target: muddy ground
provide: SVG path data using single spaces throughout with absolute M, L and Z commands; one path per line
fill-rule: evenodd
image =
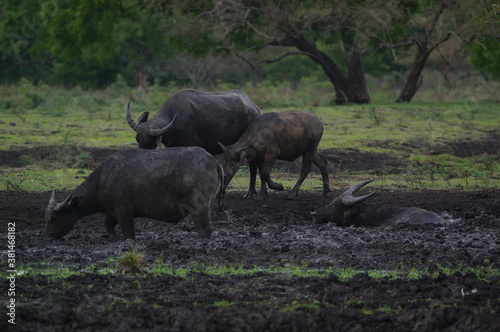
M 333 224 L 313 225 L 309 217 L 310 211 L 324 205 L 343 190 L 333 183 L 334 190 L 327 199 L 319 192 L 300 192 L 297 201 L 285 200 L 286 193 L 272 193 L 268 201 L 243 200 L 243 192 L 230 191 L 222 200 L 222 210 L 213 212 L 213 236 L 209 239 L 199 239 L 189 219 L 174 225 L 146 219 L 136 219 L 137 248 L 145 254 L 145 263 L 151 265 L 159 258 L 174 268 L 214 264 L 241 266 L 245 268 L 262 267 L 261 271 L 251 275 L 218 276 L 200 272 L 185 278 L 166 274 L 158 276 L 151 273 L 132 275 L 116 273 L 90 273 L 87 268 L 95 263 L 97 267 L 107 266 L 110 257 L 119 257 L 126 250 L 122 241 L 110 241 L 105 232 L 102 215 L 96 214 L 80 220 L 70 234 L 61 240 L 43 239 L 43 213 L 51 193 L 0 192 L 1 238 L 6 239 L 7 223 L 16 223 L 16 267 L 42 265 L 86 271 L 81 274 L 59 279 L 44 275 L 17 276 L 15 286 L 16 314 L 15 327 L 7 322 L 6 311 L 8 280 L 1 280 L 3 311 L 0 327 L 2 331 L 323 331 L 500 331 L 500 276 L 487 275 L 487 266 L 498 269 L 500 262 L 500 189 L 469 192 L 461 191 L 391 191 L 382 189 L 371 199 L 374 203 L 421 207 L 443 215 L 447 221 L 444 226 L 402 225 L 387 227 L 338 227 Z M 272 266 L 301 265 L 307 270 L 351 267 L 359 272 L 346 281 L 333 274 L 323 277 L 297 276 L 270 272 Z M 374 163 L 372 169 L 401 161 L 386 158 L 364 157 L 353 151 L 349 153 L 329 151 L 329 158 L 344 158 L 343 166 Z M 368 272 L 377 270 L 383 273 L 411 267 L 428 273 L 415 279 L 403 274 L 374 278 Z M 458 268 L 452 275 L 438 270 L 438 266 Z M 1 260 L 6 263 L 7 253 L 3 244 Z M 377 189 L 374 182 L 362 194 Z

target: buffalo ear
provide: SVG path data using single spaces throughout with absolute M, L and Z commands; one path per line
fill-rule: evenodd
M 240 160 L 243 160 L 243 157 L 244 159 L 246 155 L 247 157 L 247 153 L 246 151 L 248 147 L 245 147 L 237 151 L 238 157 L 239 155 Z
M 141 124 L 147 121 L 148 120 L 149 112 L 150 111 L 146 111 L 139 117 L 138 121 L 140 125 Z

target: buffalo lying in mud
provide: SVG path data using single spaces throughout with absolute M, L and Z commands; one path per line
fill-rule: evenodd
M 407 223 L 414 224 L 425 223 L 439 225 L 443 224 L 444 220 L 436 214 L 432 212 L 418 208 L 383 205 L 371 205 L 364 202 L 377 193 L 375 192 L 363 196 L 357 197 L 352 195 L 373 180 L 370 180 L 353 186 L 343 193 L 335 198 L 327 205 L 311 213 L 315 223 L 320 223 L 333 222 L 338 226 L 368 226 L 395 225 L 401 223 Z
M 149 149 L 154 149 L 162 143 L 165 147 L 200 146 L 213 155 L 221 152 L 218 142 L 229 145 L 237 141 L 252 120 L 262 112 L 244 93 L 235 89 L 228 92 L 204 92 L 193 90 L 182 90 L 169 97 L 154 116 L 148 120 L 149 112 L 145 112 L 139 117 L 138 124 L 132 119 L 130 108 L 130 101 L 127 106 L 126 113 L 127 122 L 136 133 L 136 139 L 140 148 Z
M 222 143 L 225 177 L 224 189 L 226 188 L 245 156 L 248 160 L 250 173 L 250 186 L 245 198 L 252 198 L 258 196 L 255 188 L 257 168 L 259 171 L 261 182 L 260 198 L 268 196 L 266 183 L 272 189 L 280 191 L 284 189 L 282 185 L 271 180 L 270 173 L 275 161 L 280 160 L 292 161 L 302 156 L 302 165 L 299 178 L 287 195 L 287 199 L 295 199 L 302 183 L 311 170 L 312 163 L 319 167 L 322 176 L 323 186 L 323 194 L 327 195 L 330 190 L 326 159 L 317 149 L 323 133 L 323 125 L 320 119 L 312 113 L 307 111 L 287 111 L 283 112 L 273 112 L 260 115 L 253 121 L 235 144 L 225 147 Z
M 194 223 L 200 237 L 211 237 L 211 209 L 218 192 L 222 192 L 223 174 L 222 167 L 215 158 L 199 147 L 153 150 L 132 149 L 115 153 L 103 162 L 76 190 L 60 203 L 57 202 L 53 191 L 45 213 L 46 226 L 44 236 L 54 238 L 61 238 L 68 234 L 79 218 L 99 211 L 106 215 L 105 226 L 110 237 L 116 237 L 115 226 L 119 224 L 125 239 L 135 239 L 134 217 L 144 217 L 171 222 L 177 222 L 189 215 Z

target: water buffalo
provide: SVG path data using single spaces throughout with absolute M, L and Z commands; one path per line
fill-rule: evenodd
M 302 165 L 299 178 L 287 195 L 287 199 L 295 199 L 302 183 L 311 170 L 312 163 L 319 167 L 323 182 L 323 194 L 330 192 L 326 158 L 317 150 L 323 131 L 323 125 L 320 119 L 312 113 L 307 111 L 286 111 L 284 112 L 272 112 L 261 115 L 254 119 L 236 143 L 227 147 L 222 144 L 225 176 L 224 188 L 226 188 L 235 173 L 239 167 L 244 157 L 248 159 L 250 174 L 250 186 L 245 198 L 262 197 L 268 196 L 266 183 L 272 189 L 280 191 L 284 189 L 282 185 L 271 180 L 270 173 L 276 159 L 292 161 L 302 156 Z M 259 171 L 261 182 L 260 196 L 256 191 L 255 187 L 257 168 Z
M 45 227 L 44 236 L 52 238 L 61 238 L 68 234 L 79 218 L 99 211 L 106 215 L 105 226 L 110 237 L 116 237 L 115 226 L 119 224 L 125 239 L 135 239 L 134 217 L 144 217 L 171 222 L 177 222 L 189 215 L 194 223 L 200 237 L 211 237 L 211 208 L 218 192 L 222 192 L 223 170 L 215 158 L 199 147 L 152 150 L 131 149 L 115 153 L 101 163 L 83 183 L 71 194 L 61 202 L 57 202 L 53 191 L 45 213 Z
M 356 197 L 352 195 L 373 180 L 370 180 L 353 186 L 343 193 L 335 198 L 327 205 L 311 213 L 315 223 L 325 223 L 330 221 L 334 222 L 337 226 L 348 226 L 352 225 L 359 226 L 368 226 L 395 225 L 401 223 L 408 223 L 412 224 L 425 223 L 440 225 L 444 223 L 444 219 L 432 212 L 418 208 L 383 205 L 371 205 L 364 202 L 377 193 L 375 192 L 362 196 Z
M 148 120 L 149 112 L 145 112 L 139 117 L 138 124 L 132 119 L 129 100 L 126 110 L 126 118 L 129 125 L 136 133 L 136 139 L 140 148 L 149 149 L 154 149 L 162 143 L 167 147 L 186 146 L 200 146 L 213 155 L 221 152 L 218 142 L 229 145 L 237 141 L 252 120 L 262 112 L 244 93 L 235 89 L 228 92 L 204 92 L 193 90 L 181 90 L 170 96 L 152 118 Z

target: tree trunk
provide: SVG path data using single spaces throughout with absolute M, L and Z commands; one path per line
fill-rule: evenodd
M 332 60 L 329 56 L 317 49 L 315 45 L 311 43 L 302 35 L 298 34 L 294 35 L 288 35 L 285 44 L 289 46 L 293 46 L 305 53 L 314 61 L 320 65 L 334 87 L 336 94 L 336 104 L 353 103 L 362 104 L 369 103 L 370 100 L 365 81 L 363 68 L 361 64 L 360 54 L 354 53 L 348 64 L 348 77 L 345 76 L 339 68 Z
M 439 7 L 435 12 L 432 18 L 429 22 L 428 27 L 421 41 L 415 41 L 417 45 L 417 49 L 410 73 L 401 91 L 399 96 L 396 100 L 396 102 L 410 102 L 420 87 L 422 74 L 425 65 L 431 53 L 441 44 L 447 41 L 450 37 L 452 33 L 448 33 L 435 42 L 430 43 L 431 34 L 436 31 L 436 25 L 443 12 L 452 4 L 451 2 L 443 1 Z
M 335 104 L 343 104 L 347 103 L 352 102 L 356 103 L 351 93 L 349 83 L 344 74 L 340 70 L 336 64 L 325 54 L 316 49 L 307 52 L 313 54 L 310 58 L 319 64 L 320 64 L 324 72 L 334 87 L 336 95 Z
M 426 49 L 421 49 L 419 48 L 415 56 L 410 73 L 401 91 L 399 96 L 396 100 L 396 102 L 410 102 L 418 90 L 420 86 L 421 82 L 421 78 L 422 72 L 425 67 L 426 62 L 431 52 Z
M 368 93 L 364 76 L 364 71 L 359 58 L 355 59 L 348 64 L 348 78 L 344 75 L 337 65 L 325 54 L 313 46 L 309 48 L 298 48 L 302 51 L 309 53 L 311 58 L 320 65 L 334 87 L 336 92 L 336 103 L 339 104 L 349 103 L 364 104 L 370 102 L 370 98 Z
M 355 39 L 356 36 L 352 29 L 341 29 L 341 35 L 343 43 L 348 73 L 348 82 L 350 89 L 351 99 L 360 104 L 370 102 L 370 98 L 367 90 L 365 77 L 361 59 L 360 51 L 356 44 Z
M 136 65 L 137 81 L 136 86 L 137 84 L 137 90 L 142 93 L 147 93 L 147 74 L 143 63 L 137 63 Z

